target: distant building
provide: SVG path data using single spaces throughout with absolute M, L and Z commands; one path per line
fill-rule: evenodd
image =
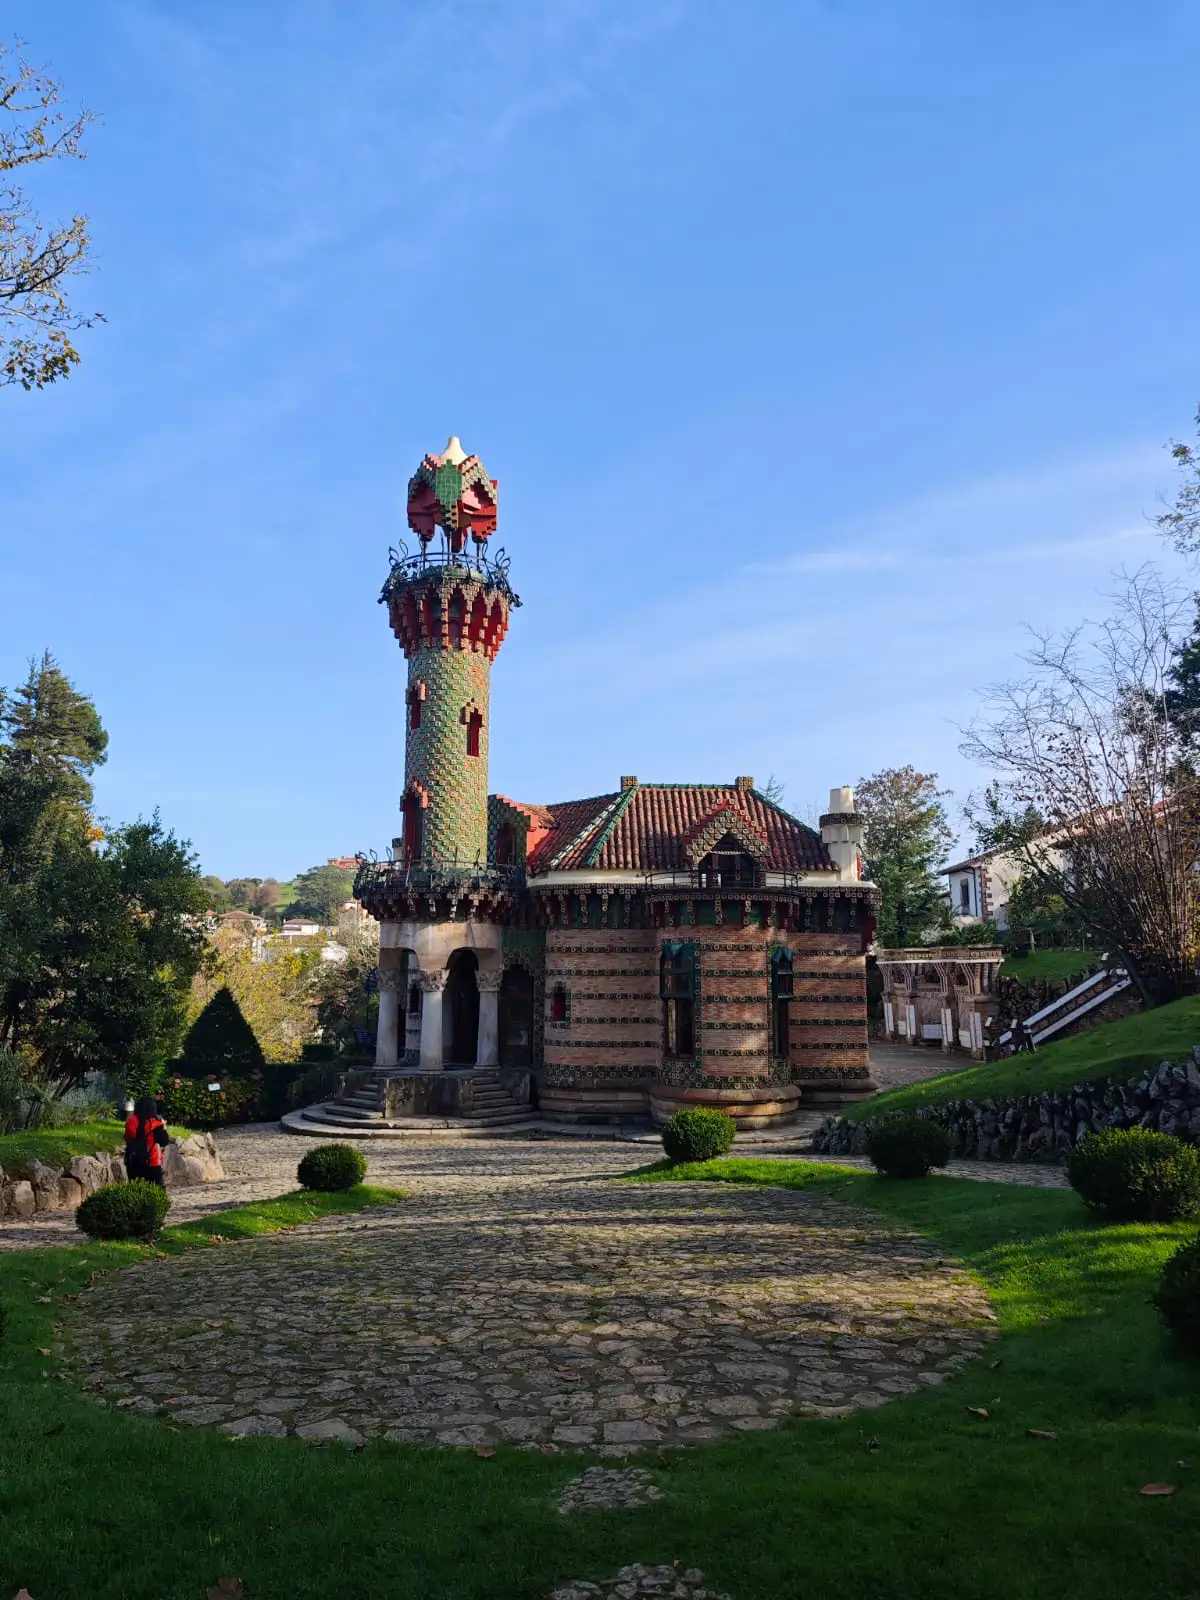
M 1015 853 L 998 849 L 979 853 L 941 870 L 947 880 L 951 915 L 959 926 L 992 920 L 1000 931 L 1008 929 L 1007 905 L 1012 892 L 1023 872 L 1022 863 Z M 1047 860 L 1057 864 L 1062 858 L 1057 850 L 1046 848 Z
M 327 858 L 326 864 L 347 872 L 355 872 L 360 862 L 360 858 L 356 856 L 345 856 L 336 858 Z
M 282 938 L 295 940 L 320 936 L 326 929 L 318 922 L 310 918 L 297 918 L 285 919 L 279 931 Z

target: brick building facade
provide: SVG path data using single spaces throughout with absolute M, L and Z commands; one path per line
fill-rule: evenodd
M 453 438 L 442 456 L 427 456 L 409 486 L 409 522 L 422 543 L 417 555 L 396 555 L 381 598 L 408 661 L 403 825 L 388 861 L 363 863 L 354 892 L 381 925 L 380 1019 L 376 1071 L 403 1080 L 411 1104 L 437 1110 L 439 1079 L 494 1068 L 520 1097 L 533 1097 L 547 1117 L 590 1121 L 649 1116 L 660 1122 L 685 1103 L 721 1105 L 746 1126 L 792 1117 L 800 1101 L 839 1101 L 869 1092 L 864 951 L 873 933 L 878 891 L 862 878 L 861 828 L 850 789 L 834 789 L 818 833 L 787 814 L 743 776 L 728 784 L 648 784 L 626 776 L 611 793 L 546 806 L 487 794 L 490 671 L 519 600 L 509 585 L 507 563 L 486 553 L 496 522 L 496 484 Z M 440 553 L 429 549 L 437 528 L 443 533 Z

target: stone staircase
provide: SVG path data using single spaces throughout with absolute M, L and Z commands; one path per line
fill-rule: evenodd
M 471 1108 L 461 1116 L 423 1116 L 388 1121 L 384 1113 L 387 1070 L 355 1075 L 350 1084 L 332 1099 L 285 1115 L 281 1120 L 286 1131 L 303 1134 L 363 1137 L 394 1132 L 423 1133 L 453 1133 L 467 1137 L 494 1137 L 524 1132 L 538 1125 L 530 1106 L 518 1104 L 504 1088 L 496 1071 L 483 1068 L 471 1070 L 470 1079 L 473 1092 Z

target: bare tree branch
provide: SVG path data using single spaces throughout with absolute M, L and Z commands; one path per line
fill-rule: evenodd
M 104 319 L 98 314 L 84 315 L 72 310 L 67 293 L 67 278 L 86 270 L 90 243 L 86 217 L 75 216 L 69 225 L 44 226 L 17 180 L 0 176 L 0 383 L 20 383 L 25 389 L 40 388 L 67 375 L 80 358 L 69 335 Z M 86 159 L 81 140 L 93 116 L 85 110 L 72 118 L 61 107 L 61 86 L 43 70 L 30 66 L 18 41 L 13 47 L 0 43 L 0 175 L 16 173 L 44 162 L 67 158 Z
M 1200 786 L 1184 754 L 1180 732 L 1167 712 L 1171 671 L 1190 616 L 1191 596 L 1165 583 L 1154 568 L 1123 576 L 1112 616 L 1100 623 L 1083 625 L 1061 636 L 1034 635 L 1028 678 L 987 690 L 985 710 L 970 729 L 962 750 L 1000 774 L 986 794 L 986 841 L 1011 849 L 1037 892 L 1058 895 L 1093 937 L 1122 957 L 1146 1003 L 1157 1003 L 1195 987 L 1197 951 L 1197 859 L 1200 854 Z

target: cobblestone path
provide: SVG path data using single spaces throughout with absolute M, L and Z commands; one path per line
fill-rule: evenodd
M 372 1435 L 446 1445 L 546 1442 L 614 1455 L 653 1444 L 680 1445 L 774 1425 L 789 1414 L 840 1414 L 935 1385 L 977 1355 L 989 1334 L 992 1315 L 982 1291 L 924 1240 L 820 1195 L 708 1185 L 622 1185 L 596 1174 L 628 1167 L 628 1151 L 476 1148 L 422 1153 L 407 1202 L 273 1236 L 145 1263 L 101 1279 L 78 1300 L 66 1334 L 79 1380 L 105 1404 L 166 1415 L 179 1424 L 355 1443 Z

